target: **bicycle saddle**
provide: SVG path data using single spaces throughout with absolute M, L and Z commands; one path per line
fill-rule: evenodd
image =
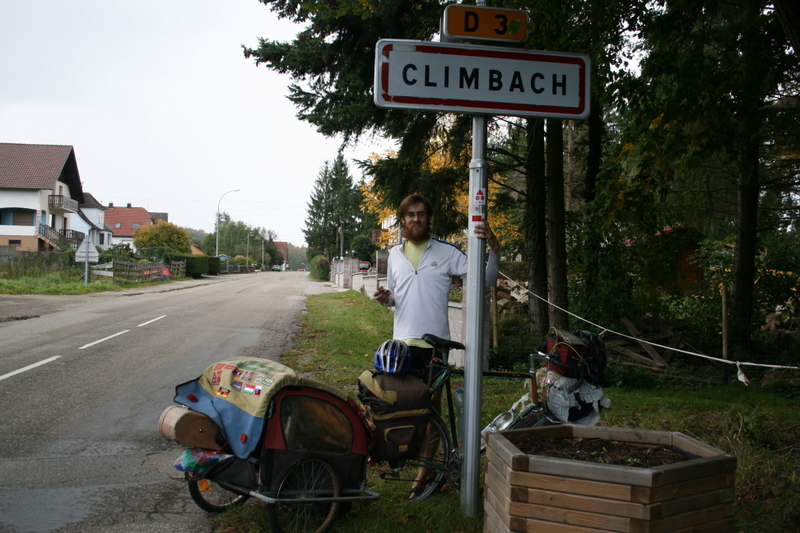
M 435 335 L 426 333 L 422 335 L 422 340 L 431 345 L 436 351 L 455 349 L 464 350 L 465 346 L 461 343 L 439 337 Z

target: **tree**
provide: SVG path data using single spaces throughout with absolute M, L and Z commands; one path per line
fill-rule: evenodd
M 208 235 L 204 230 L 195 229 L 186 227 L 182 228 L 187 232 L 189 238 L 190 244 L 193 244 L 202 248 L 204 242 Z
M 699 228 L 721 240 L 733 233 L 735 237 L 731 317 L 736 344 L 743 349 L 749 341 L 754 313 L 754 286 L 760 235 L 769 228 L 760 220 L 766 214 L 764 202 L 775 195 L 766 195 L 768 182 L 773 190 L 778 182 L 795 184 L 782 189 L 787 200 L 795 196 L 796 173 L 780 175 L 766 162 L 776 157 L 775 149 L 787 141 L 796 143 L 796 126 L 788 126 L 776 116 L 771 116 L 766 103 L 792 84 L 797 60 L 788 53 L 785 34 L 766 1 L 747 0 L 743 2 L 717 1 L 669 3 L 648 13 L 642 32 L 646 54 L 642 61 L 642 75 L 626 89 L 632 109 L 626 114 L 625 135 L 617 153 L 623 162 L 622 175 L 612 176 L 609 218 L 634 222 L 642 228 L 649 219 L 651 233 L 673 216 L 696 221 Z
M 318 176 L 308 205 L 306 227 L 303 231 L 310 250 L 320 250 L 328 258 L 338 257 L 342 251 L 349 257 L 352 247 L 353 238 L 360 232 L 363 215 L 361 211 L 362 194 L 359 187 L 354 184 L 343 156 L 340 152 L 332 164 L 326 161 Z
M 134 232 L 133 238 L 135 247 L 140 250 L 159 247 L 170 248 L 177 251 L 186 253 L 190 251 L 189 237 L 185 229 L 171 223 L 159 219 L 155 224 L 151 225 L 142 226 Z

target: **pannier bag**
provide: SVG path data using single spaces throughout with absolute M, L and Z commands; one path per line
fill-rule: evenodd
M 358 381 L 358 397 L 364 407 L 367 420 L 374 433 L 374 444 L 370 454 L 376 460 L 393 460 L 413 457 L 417 454 L 419 446 L 427 427 L 431 410 L 431 396 L 429 387 L 420 379 L 412 375 L 385 374 L 372 370 L 367 370 L 362 373 Z
M 569 333 L 552 327 L 545 342 L 539 349 L 540 352 L 555 356 L 551 361 L 545 364 L 548 369 L 568 378 L 584 379 L 595 386 L 604 388 L 611 385 L 605 378 L 605 369 L 607 362 L 607 356 L 604 341 L 598 334 L 589 331 L 579 330 Z
M 169 440 L 175 441 L 185 446 L 214 450 L 219 449 L 224 442 L 220 443 L 219 428 L 213 420 L 204 414 L 191 410 L 183 406 L 175 405 L 166 408 L 160 417 L 158 426 L 160 434 Z

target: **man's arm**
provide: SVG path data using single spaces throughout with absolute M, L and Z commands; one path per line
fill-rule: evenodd
M 395 306 L 395 299 L 391 289 L 393 289 L 394 285 L 394 274 L 392 268 L 392 252 L 390 252 L 387 264 L 387 286 L 391 288 L 387 289 L 379 285 L 373 296 L 378 302 L 385 306 L 391 307 Z
M 489 257 L 486 265 L 485 278 L 485 286 L 490 287 L 496 285 L 499 272 L 499 265 L 500 247 L 498 239 L 491 229 L 488 223 L 484 221 L 484 223 L 476 225 L 475 230 L 476 237 L 480 239 L 484 239 L 488 242 L 490 250 Z
M 379 286 L 377 290 L 374 294 L 374 299 L 380 303 L 385 306 L 394 306 L 394 301 L 393 294 L 388 290 L 381 286 Z

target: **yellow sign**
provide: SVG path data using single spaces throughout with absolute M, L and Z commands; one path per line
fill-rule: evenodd
M 509 41 L 516 42 L 524 42 L 527 38 L 528 32 L 527 28 L 528 16 L 526 12 L 520 10 L 483 7 L 459 4 L 451 4 L 444 10 L 444 34 L 447 38 L 459 40 Z

